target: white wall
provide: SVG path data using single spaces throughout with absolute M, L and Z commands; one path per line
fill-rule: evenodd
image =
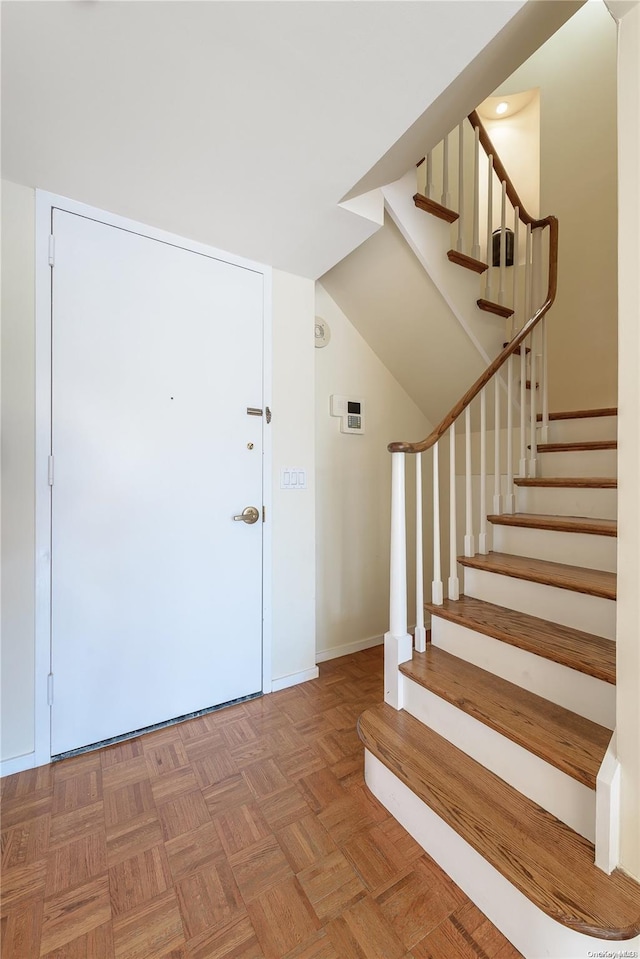
M 35 424 L 34 313 L 34 190 L 2 181 L 2 455 L 2 733 L 0 757 L 4 763 L 34 750 L 34 431 Z M 273 385 L 272 390 L 273 428 L 273 514 L 270 518 L 272 541 L 272 674 L 276 687 L 307 678 L 315 672 L 314 436 L 314 348 L 313 344 L 314 282 L 275 270 L 273 278 Z M 307 493 L 293 494 L 280 492 L 278 478 L 281 465 L 298 465 L 306 467 L 309 486 Z
M 35 418 L 34 377 L 34 190 L 2 181 L 2 548 L 2 594 L 1 729 L 0 752 L 2 759 L 32 752 L 34 736 L 34 432 Z
M 617 245 L 616 94 L 616 27 L 603 3 L 587 3 L 495 92 L 499 95 L 540 87 L 541 192 L 540 205 L 541 215 L 555 214 L 559 220 L 559 280 L 557 300 L 549 316 L 549 394 L 551 410 L 603 407 L 615 405 L 617 392 Z
M 314 391 L 314 281 L 275 270 L 273 276 L 273 543 L 273 610 L 273 636 L 272 673 L 275 687 L 288 684 L 288 678 L 315 668 L 315 502 Z M 301 490 L 280 490 L 280 472 L 283 467 L 301 467 L 306 470 L 308 489 Z
M 640 488 L 640 387 L 638 375 L 640 368 L 640 279 L 638 269 L 640 261 L 640 190 L 638 178 L 640 167 L 640 145 L 638 134 L 640 111 L 640 5 L 636 5 L 621 21 L 618 73 L 619 188 L 621 200 L 619 215 L 619 433 L 621 440 L 619 452 L 618 509 L 621 520 L 618 529 L 617 704 L 617 747 L 622 769 L 621 796 L 621 866 L 640 880 L 640 690 L 640 504 L 638 492 Z
M 316 284 L 316 311 L 331 327 L 330 345 L 316 351 L 316 490 L 317 648 L 319 661 L 379 642 L 389 625 L 389 554 L 391 458 L 386 445 L 393 440 L 423 438 L 433 429 L 429 422 L 320 284 Z M 339 419 L 329 415 L 331 394 L 358 396 L 364 401 L 365 431 L 364 435 L 340 434 Z M 408 504 L 413 500 L 414 459 L 407 456 Z M 410 589 L 408 623 L 415 623 L 414 590 Z M 425 543 L 431 542 L 431 522 L 425 523 Z M 425 581 L 430 582 L 431 570 L 425 570 Z M 410 538 L 408 550 L 411 558 L 413 548 Z M 409 561 L 410 583 L 413 564 Z M 425 490 L 431 488 L 426 476 Z

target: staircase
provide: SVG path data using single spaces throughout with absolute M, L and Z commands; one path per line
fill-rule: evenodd
M 546 407 L 546 335 L 535 331 L 555 298 L 555 265 L 549 259 L 547 299 L 534 293 L 529 217 L 524 302 L 518 305 L 515 279 L 511 306 L 505 305 L 503 274 L 497 301 L 479 296 L 478 309 L 510 318 L 509 339 L 503 351 L 434 432 L 422 443 L 392 443 L 391 626 L 385 637 L 385 702 L 363 713 L 359 721 L 368 787 L 527 958 L 582 959 L 616 943 L 631 956 L 640 945 L 640 885 L 616 867 L 620 772 L 615 753 L 616 492 L 617 410 L 607 409 L 549 413 Z M 416 628 L 413 640 L 407 631 L 405 457 L 412 456 L 416 467 Z M 422 456 L 432 449 L 434 530 L 432 601 L 423 604 Z M 441 530 L 448 518 L 441 514 L 439 444 L 448 433 L 450 576 L 445 600 L 441 561 Z M 493 496 L 487 488 L 487 386 L 493 383 Z M 455 224 L 459 213 L 432 199 L 417 195 L 416 206 L 430 216 Z M 456 426 L 464 415 L 464 497 L 457 497 Z M 480 274 L 488 264 L 464 252 L 464 238 L 449 260 Z M 503 180 L 502 233 L 505 229 L 505 195 L 517 196 L 494 152 L 490 157 L 489 177 L 497 167 Z M 473 438 L 471 407 L 480 404 L 479 442 Z M 551 227 L 550 253 L 554 247 L 554 218 L 534 222 L 534 228 Z M 431 616 L 431 640 L 425 643 L 424 611 Z M 514 386 L 514 356 L 518 356 L 520 379 Z M 475 141 L 493 148 L 480 128 Z M 523 212 L 520 203 L 513 202 L 515 219 Z M 479 463 L 471 452 L 479 445 Z

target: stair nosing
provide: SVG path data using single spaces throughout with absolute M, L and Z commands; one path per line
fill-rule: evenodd
M 475 302 L 479 309 L 485 312 L 489 312 L 500 317 L 507 319 L 513 315 L 514 310 L 501 304 L 486 299 L 481 297 Z
M 483 554 L 477 554 L 473 557 L 459 556 L 458 561 L 461 565 L 500 575 L 504 575 L 523 580 L 551 586 L 615 601 L 616 597 L 616 577 L 614 573 L 557 563 L 545 560 L 536 560 L 511 554 L 492 551 L 486 554 L 486 559 L 483 563 Z M 594 573 L 604 577 L 613 584 L 607 587 L 596 584 Z M 528 562 L 534 564 L 539 570 L 527 570 L 523 565 Z M 491 562 L 498 565 L 492 569 Z M 573 581 L 566 580 L 573 575 Z M 587 582 L 580 582 L 581 577 Z M 510 562 L 503 562 L 506 558 Z
M 449 261 L 463 268 L 468 269 L 480 275 L 485 272 L 489 268 L 487 263 L 453 249 L 450 249 L 447 254 Z
M 589 451 L 612 450 L 617 450 L 617 440 L 599 440 L 595 441 L 583 441 L 561 442 L 538 443 L 536 447 L 539 453 L 552 452 L 570 452 Z
M 442 607 L 431 603 L 425 603 L 425 610 L 434 616 L 465 627 L 494 639 L 556 663 L 612 685 L 616 684 L 615 642 L 590 633 L 471 597 L 463 595 L 457 600 L 444 600 Z M 577 641 L 585 652 L 590 647 L 612 653 L 612 661 L 609 667 L 602 661 L 597 664 L 588 661 L 586 657 L 570 656 L 566 647 L 553 646 L 546 641 L 545 637 L 554 633 L 569 640 Z M 491 621 L 485 621 L 466 608 L 466 604 L 486 610 L 491 614 Z M 513 633 L 505 626 L 508 619 L 517 624 Z
M 459 214 L 440 203 L 420 193 L 416 193 L 413 198 L 416 206 L 420 209 L 433 215 L 442 220 L 451 224 L 455 222 L 459 219 Z
M 591 410 L 586 409 L 570 411 L 561 411 L 547 414 L 549 421 L 553 421 L 588 418 L 611 417 L 619 415 L 617 407 L 610 407 L 608 408 L 598 408 Z M 545 416 L 541 413 L 537 413 L 537 420 L 542 421 Z
M 533 904 L 553 920 L 580 933 L 610 941 L 630 940 L 640 932 L 639 884 L 618 869 L 608 876 L 595 866 L 593 845 L 540 806 L 523 795 L 406 712 L 383 703 L 365 711 L 358 720 L 358 733 L 363 745 L 443 821 Z M 606 916 L 607 906 L 614 914 Z
M 509 514 L 487 514 L 487 520 L 494 525 L 573 533 L 581 533 L 609 537 L 617 537 L 617 521 L 590 517 L 566 516 L 551 514 L 521 513 L 517 512 Z
M 609 477 L 514 477 L 514 484 L 520 487 L 578 488 L 593 489 L 617 489 L 617 478 Z
M 432 645 L 423 653 L 414 652 L 412 659 L 398 667 L 401 673 L 427 690 L 588 788 L 595 791 L 597 774 L 612 735 L 612 731 L 484 669 Z

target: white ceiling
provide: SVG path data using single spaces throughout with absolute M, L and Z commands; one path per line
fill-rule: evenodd
M 91 2 L 5 2 L 2 6 L 2 173 L 5 178 L 58 193 L 305 276 L 318 277 L 374 232 L 377 225 L 337 205 L 380 161 L 392 159 L 401 174 L 417 159 L 415 143 L 394 155 L 395 146 L 523 6 L 524 0 L 419 2 Z M 485 90 L 470 90 L 479 100 L 496 86 L 492 76 Z M 571 8 L 574 3 L 532 5 Z

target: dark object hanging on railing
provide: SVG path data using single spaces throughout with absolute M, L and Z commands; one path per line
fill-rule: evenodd
M 506 267 L 513 266 L 514 260 L 514 232 L 509 228 L 505 228 L 505 247 L 506 249 L 505 260 Z M 500 241 L 502 230 L 498 229 L 492 232 L 492 264 L 495 268 L 500 266 L 501 241 Z

